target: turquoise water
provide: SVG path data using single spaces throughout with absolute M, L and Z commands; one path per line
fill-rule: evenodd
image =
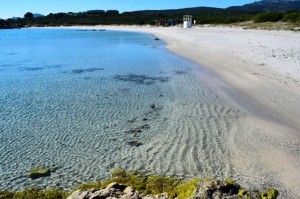
M 231 177 L 236 173 L 230 160 L 229 140 L 240 111 L 228 101 L 221 88 L 225 86 L 210 73 L 201 69 L 196 65 L 167 51 L 163 42 L 155 39 L 152 35 L 128 32 L 106 31 L 86 31 L 55 29 L 22 29 L 20 30 L 0 30 L 0 37 L 0 189 L 19 189 L 30 186 L 72 188 L 80 183 L 102 179 L 108 176 L 110 171 L 117 166 L 160 174 L 184 177 L 198 176 L 217 177 Z M 26 173 L 31 167 L 46 166 L 54 170 L 50 177 L 31 180 Z

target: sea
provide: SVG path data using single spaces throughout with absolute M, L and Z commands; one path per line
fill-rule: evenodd
M 18 190 L 33 186 L 43 188 L 53 187 L 67 189 L 72 189 L 80 184 L 108 178 L 112 169 L 119 167 L 129 170 L 136 170 L 151 174 L 174 176 L 182 178 L 206 177 L 239 179 L 239 174 L 232 162 L 232 139 L 239 126 L 236 120 L 244 114 L 225 92 L 229 88 L 216 76 L 202 67 L 168 51 L 164 42 L 158 39 L 154 35 L 122 31 L 97 31 L 87 30 L 28 28 L 30 29 L 0 30 L 0 190 Z M 34 167 L 48 167 L 52 171 L 50 176 L 32 180 L 27 172 Z

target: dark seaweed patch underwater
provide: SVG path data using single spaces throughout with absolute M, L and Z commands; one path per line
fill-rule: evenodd
M 41 70 L 45 69 L 42 67 L 23 67 L 18 69 L 20 70 L 18 71 L 33 71 Z
M 55 68 L 60 68 L 64 66 L 57 64 L 55 65 L 46 65 L 45 67 L 50 69 Z
M 115 75 L 114 78 L 115 79 L 122 81 L 132 82 L 136 84 L 147 85 L 151 85 L 157 83 L 167 82 L 169 79 L 169 77 L 161 76 L 157 76 L 141 75 L 133 74 L 129 73 L 131 74 L 121 75 Z
M 0 67 L 11 67 L 18 66 L 18 64 L 0 64 Z
M 76 69 L 72 70 L 72 73 L 79 74 L 85 73 L 88 72 L 92 72 L 104 70 L 103 68 L 90 68 L 86 69 Z

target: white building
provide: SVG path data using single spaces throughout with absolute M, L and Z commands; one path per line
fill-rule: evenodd
M 184 15 L 183 18 L 183 28 L 191 28 L 192 26 L 192 15 Z

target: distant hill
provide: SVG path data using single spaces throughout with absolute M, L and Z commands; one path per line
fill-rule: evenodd
M 260 1 L 248 4 L 241 6 L 233 6 L 226 9 L 226 10 L 233 11 L 252 12 L 274 11 L 300 11 L 300 0 L 262 0 L 264 1 Z
M 202 13 L 204 14 L 223 13 L 224 11 L 225 10 L 221 8 L 205 7 L 194 7 L 192 8 L 173 9 L 161 10 L 143 10 L 130 12 L 126 12 L 123 14 L 136 13 L 140 13 L 146 15 L 160 14 L 169 15 L 177 15 L 192 14 L 190 15 Z
M 129 12 L 125 12 L 124 14 L 134 14 L 139 13 L 145 15 L 178 15 L 189 14 L 193 15 L 202 14 L 206 15 L 209 14 L 220 14 L 245 13 L 243 14 L 251 13 L 255 13 L 267 11 L 280 11 L 278 12 L 287 11 L 300 11 L 300 0 L 262 0 L 264 1 L 259 1 L 241 6 L 234 6 L 223 9 L 222 8 L 206 7 L 200 7 L 186 8 L 178 9 L 156 10 L 145 10 Z
M 264 2 L 277 2 L 278 3 L 287 2 L 298 1 L 296 0 L 261 0 Z

